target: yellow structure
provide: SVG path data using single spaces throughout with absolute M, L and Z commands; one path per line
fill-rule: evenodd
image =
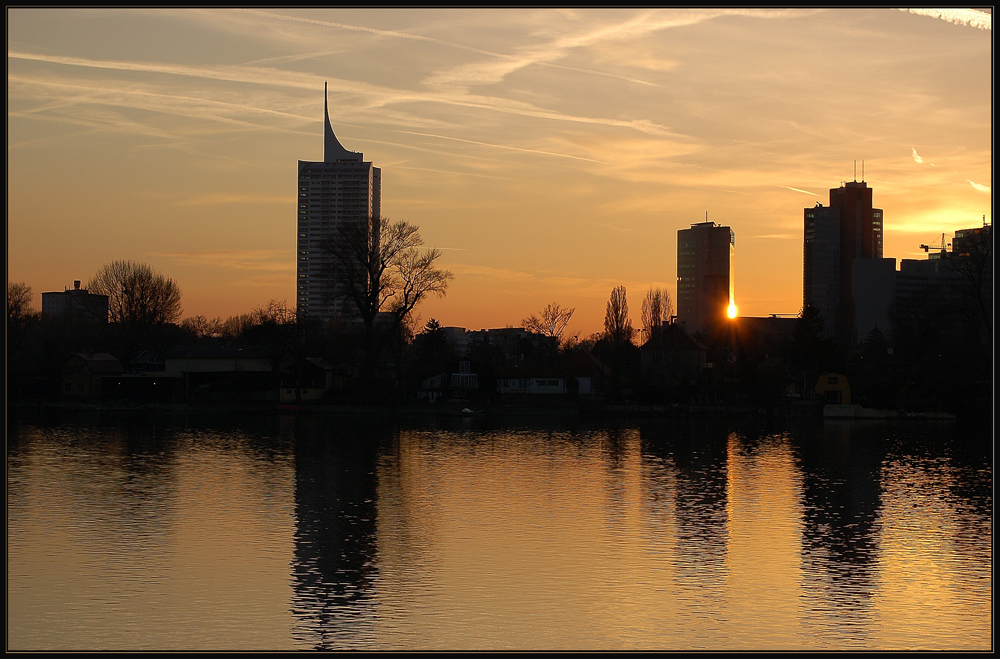
M 821 373 L 818 379 L 815 388 L 815 392 L 817 399 L 829 404 L 840 404 L 847 405 L 851 404 L 851 390 L 847 377 L 841 374 L 835 373 Z

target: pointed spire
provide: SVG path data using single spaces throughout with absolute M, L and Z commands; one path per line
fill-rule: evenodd
M 324 162 L 333 162 L 339 160 L 363 160 L 362 154 L 349 151 L 341 145 L 334 132 L 329 117 L 327 93 L 327 83 L 324 81 Z

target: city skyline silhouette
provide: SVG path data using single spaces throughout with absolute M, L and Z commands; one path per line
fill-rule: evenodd
M 455 277 L 446 298 L 427 300 L 419 316 L 469 328 L 511 325 L 553 301 L 577 309 L 569 333 L 598 332 L 608 291 L 626 285 L 635 311 L 646 288 L 663 287 L 676 300 L 676 232 L 707 217 L 736 232 L 735 301 L 741 316 L 799 312 L 802 301 L 802 209 L 826 200 L 828 190 L 854 178 L 854 162 L 865 161 L 867 179 L 885 213 L 884 255 L 899 259 L 921 257 L 920 244 L 991 220 L 991 16 L 982 12 L 907 12 L 892 10 L 477 10 L 341 11 L 176 10 L 137 12 L 9 9 L 8 279 L 29 283 L 36 295 L 91 276 L 103 263 L 124 258 L 144 261 L 179 282 L 186 316 L 228 317 L 276 299 L 295 305 L 295 193 L 289 162 L 322 157 L 322 81 L 330 80 L 330 119 L 341 141 L 383 170 L 382 216 L 415 224 Z

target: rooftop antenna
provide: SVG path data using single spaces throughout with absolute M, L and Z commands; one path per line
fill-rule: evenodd
M 862 160 L 862 181 L 863 183 L 865 179 L 864 170 L 864 160 Z
M 854 163 L 854 182 L 857 182 L 857 162 L 855 158 Z

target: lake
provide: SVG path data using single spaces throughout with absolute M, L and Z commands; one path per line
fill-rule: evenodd
M 992 430 L 953 421 L 738 421 L 719 419 L 594 421 L 506 417 L 402 417 L 350 414 L 172 416 L 158 413 L 39 410 L 9 412 L 7 444 L 7 650 L 784 650 L 992 650 Z

